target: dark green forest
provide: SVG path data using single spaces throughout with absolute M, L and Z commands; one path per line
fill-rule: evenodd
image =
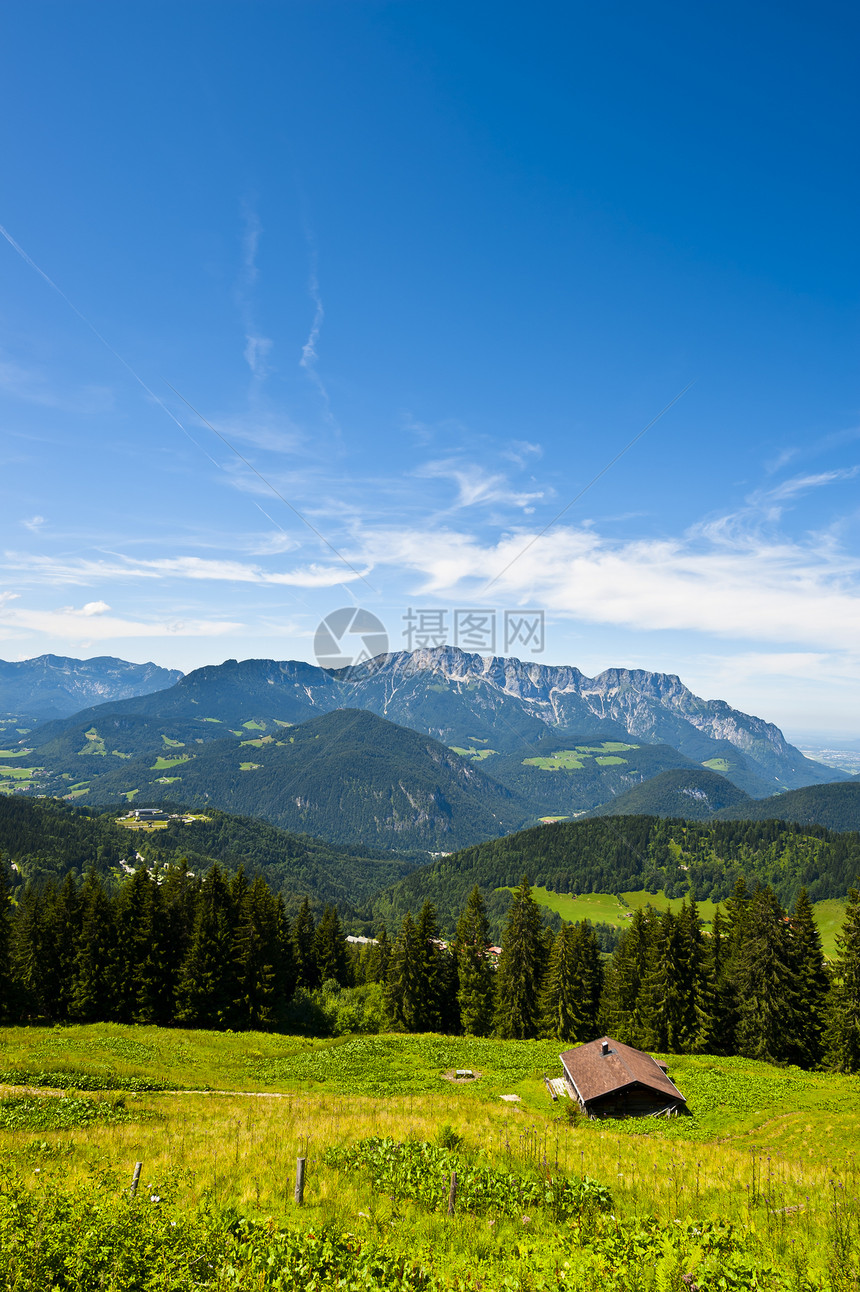
M 203 874 L 216 861 L 232 873 L 244 865 L 249 872 L 261 872 L 275 892 L 283 894 L 289 909 L 307 894 L 315 910 L 333 902 L 349 913 L 380 889 L 395 882 L 427 859 L 421 852 L 410 858 L 372 850 L 362 851 L 287 832 L 252 818 L 233 816 L 212 809 L 188 826 L 172 820 L 162 829 L 136 832 L 117 823 L 118 808 L 105 814 L 53 800 L 0 796 L 0 857 L 9 867 L 9 881 L 15 893 L 27 881 L 62 880 L 68 873 L 80 879 L 90 867 L 109 885 L 123 875 L 122 861 L 136 868 L 138 852 L 147 865 L 157 868 L 184 860 L 190 871 Z
M 348 1014 L 349 1031 L 393 1029 L 583 1042 L 605 1033 L 641 1048 L 674 1053 L 736 1054 L 776 1062 L 860 1070 L 860 893 L 852 888 L 837 961 L 828 969 L 805 889 L 788 914 L 769 887 L 738 882 L 706 936 L 694 902 L 684 903 L 678 913 L 638 910 L 611 958 L 605 960 L 590 922 L 548 930 L 524 877 L 508 910 L 498 959 L 488 950 L 489 924 L 479 888 L 468 893 L 450 944 L 441 939 L 434 905 L 425 901 L 416 919 L 408 911 L 393 942 L 382 927 L 377 938 L 360 946 L 345 939 L 336 906 L 326 906 L 318 922 L 305 900 L 293 918 L 260 875 L 250 882 L 242 868 L 230 880 L 216 863 L 200 878 L 180 864 L 154 872 L 142 867 L 110 891 L 93 869 L 80 884 L 73 876 L 26 885 L 13 906 L 8 892 L 0 895 L 0 1019 L 12 1023 L 117 1022 L 232 1029 L 339 1030 L 325 1004 L 341 993 L 358 993 L 365 1008 Z
M 645 889 L 678 898 L 690 893 L 700 900 L 725 901 L 740 876 L 771 886 L 781 903 L 792 904 L 803 886 L 813 901 L 843 896 L 860 875 L 860 833 L 836 833 L 819 826 L 805 826 L 779 821 L 692 822 L 687 820 L 632 816 L 550 824 L 468 848 L 416 871 L 390 889 L 377 894 L 372 903 L 374 919 L 395 926 L 408 909 L 418 910 L 426 899 L 434 903 L 444 930 L 451 931 L 470 890 L 477 883 L 486 897 L 492 931 L 499 931 L 510 901 L 510 893 L 500 890 L 516 884 L 524 872 L 537 884 L 558 893 L 620 892 Z

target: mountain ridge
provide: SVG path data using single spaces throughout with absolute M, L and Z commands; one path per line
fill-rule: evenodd
M 95 699 L 119 701 L 164 689 L 176 683 L 183 675 L 180 670 L 163 668 L 151 662 L 136 664 L 111 656 L 92 657 L 86 660 L 46 654 L 23 661 L 0 661 L 0 712 L 19 716 L 39 723 L 55 718 L 70 717 Z
M 327 670 L 301 661 L 231 660 L 192 671 L 166 690 L 90 707 L 74 716 L 102 719 L 118 713 L 193 718 L 203 705 L 210 720 L 239 724 L 253 716 L 295 724 L 340 707 L 361 708 L 452 745 L 478 739 L 500 752 L 511 752 L 539 741 L 548 731 L 562 733 L 597 725 L 609 739 L 627 735 L 649 744 L 666 743 L 696 764 L 727 763 L 717 769 L 755 798 L 808 784 L 848 779 L 848 775 L 805 758 L 774 724 L 734 709 L 723 700 L 707 701 L 691 692 L 676 675 L 611 667 L 592 679 L 573 666 L 555 666 L 507 657 L 472 655 L 452 646 L 392 653 L 347 669 Z

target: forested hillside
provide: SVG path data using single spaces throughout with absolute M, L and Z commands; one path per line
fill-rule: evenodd
M 20 1022 L 129 1022 L 240 1029 L 309 1028 L 313 1033 L 394 1030 L 529 1039 L 541 1036 L 567 1042 L 592 1040 L 602 1032 L 641 1048 L 678 1053 L 734 1054 L 809 1067 L 820 1064 L 855 1072 L 860 1064 L 856 987 L 860 963 L 860 894 L 852 889 L 833 973 L 827 971 L 809 899 L 803 889 L 789 914 L 769 889 L 738 884 L 706 937 L 695 903 L 683 903 L 678 913 L 637 910 L 609 963 L 605 962 L 591 923 L 566 924 L 551 938 L 525 878 L 515 890 L 497 956 L 488 949 L 489 925 L 480 891 L 474 886 L 460 911 L 452 944 L 442 942 L 435 908 L 426 901 L 416 919 L 407 913 L 393 942 L 384 933 L 361 949 L 345 942 L 337 909 L 328 905 L 317 923 L 305 902 L 293 918 L 261 876 L 250 882 L 242 869 L 229 881 L 215 864 L 201 880 L 179 864 L 154 874 L 142 868 L 111 893 L 92 871 L 80 886 L 73 880 L 26 887 L 13 909 L 0 891 L 0 1020 Z M 25 1081 L 27 1074 L 4 1074 L 4 1080 Z
M 860 783 L 853 781 L 806 787 L 756 802 L 724 807 L 715 814 L 716 819 L 735 819 L 741 816 L 745 819 L 759 821 L 775 818 L 804 825 L 817 824 L 834 831 L 860 831 Z
M 49 799 L 32 800 L 0 795 L 0 857 L 7 867 L 14 892 L 28 880 L 37 883 L 62 879 L 69 874 L 78 879 L 91 868 L 110 886 L 124 874 L 123 862 L 135 869 L 141 862 L 156 869 L 185 860 L 192 873 L 204 873 L 216 860 L 230 872 L 244 865 L 251 874 L 259 871 L 292 908 L 306 894 L 316 909 L 335 901 L 346 913 L 409 872 L 418 860 L 371 852 L 363 853 L 278 829 L 263 822 L 211 810 L 188 825 L 173 819 L 162 828 L 140 831 L 117 824 L 117 811 L 98 813 Z
M 449 931 L 474 883 L 485 895 L 492 928 L 497 931 L 511 898 L 506 890 L 527 873 L 534 884 L 562 894 L 613 893 L 645 889 L 678 898 L 691 891 L 699 899 L 725 900 L 739 876 L 771 885 L 781 901 L 790 903 L 804 885 L 812 901 L 843 896 L 860 876 L 860 833 L 833 833 L 819 826 L 804 827 L 786 822 L 697 822 L 632 815 L 542 826 L 461 851 L 417 871 L 373 899 L 373 916 L 394 925 L 408 910 L 417 911 L 426 899 L 435 903 L 443 928 Z
M 710 819 L 718 809 L 731 808 L 738 817 L 746 817 L 745 806 L 755 800 L 725 777 L 716 772 L 702 768 L 666 770 L 590 812 L 589 816 L 626 815 L 651 815 L 704 821 Z

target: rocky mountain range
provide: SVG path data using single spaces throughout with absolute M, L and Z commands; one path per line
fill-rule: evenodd
M 775 726 L 720 702 L 699 699 L 674 675 L 611 668 L 591 679 L 576 668 L 477 655 L 446 647 L 382 656 L 350 669 L 330 670 L 295 661 L 235 660 L 193 671 L 164 689 L 110 700 L 27 731 L 5 729 L 0 788 L 55 795 L 97 805 L 116 801 L 201 803 L 264 817 L 277 825 L 363 846 L 446 850 L 544 819 L 591 813 L 620 798 L 619 811 L 668 811 L 661 797 L 637 792 L 665 773 L 672 803 L 690 804 L 699 815 L 806 786 L 851 779 L 847 774 L 804 757 Z M 129 666 L 125 685 L 151 685 L 150 666 Z
M 100 657 L 84 660 L 48 654 L 24 661 L 0 661 L 0 714 L 12 715 L 32 724 L 69 716 L 88 706 L 108 701 L 122 700 L 170 687 L 184 675 L 179 670 L 162 668 L 152 663 L 135 664 L 113 657 Z
M 234 660 L 193 671 L 166 690 L 108 702 L 76 714 L 75 721 L 102 721 L 117 714 L 199 726 L 203 717 L 235 728 L 250 719 L 295 724 L 338 708 L 362 708 L 455 747 L 524 755 L 549 735 L 624 740 L 669 746 L 691 762 L 721 773 L 755 798 L 810 784 L 846 779 L 846 775 L 803 756 L 771 722 L 740 712 L 721 700 L 704 700 L 688 690 L 676 675 L 612 668 L 591 679 L 573 666 L 552 666 L 502 657 L 485 657 L 450 647 L 387 654 L 350 669 L 328 670 L 298 661 Z M 41 738 L 59 732 L 57 724 Z M 211 725 L 202 738 L 215 736 Z

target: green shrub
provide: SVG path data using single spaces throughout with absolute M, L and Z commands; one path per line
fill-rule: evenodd
M 514 1217 L 535 1209 L 549 1209 L 556 1220 L 563 1220 L 590 1210 L 608 1210 L 613 1203 L 608 1189 L 591 1179 L 523 1175 L 478 1164 L 442 1145 L 421 1141 L 397 1142 L 389 1138 L 372 1137 L 346 1149 L 332 1149 L 326 1155 L 327 1164 L 370 1175 L 374 1191 L 396 1198 L 414 1200 L 434 1211 L 447 1205 L 451 1171 L 457 1172 L 457 1206 L 467 1212 Z

